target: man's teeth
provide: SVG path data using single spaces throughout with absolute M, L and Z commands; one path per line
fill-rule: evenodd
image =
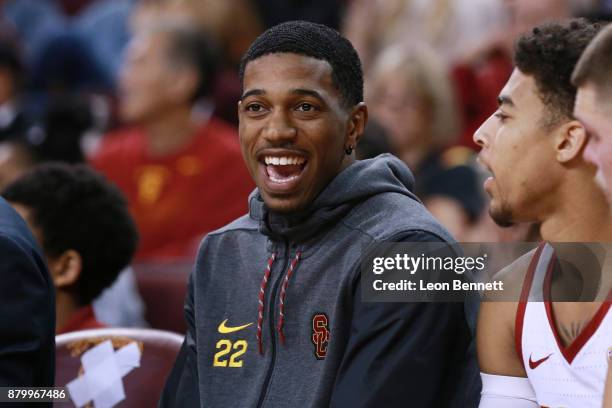
M 263 159 L 266 165 L 300 165 L 304 163 L 305 159 L 301 157 L 289 157 L 291 156 L 277 157 L 267 156 Z
M 300 176 L 298 175 L 296 175 L 284 178 L 279 178 L 272 175 L 269 175 L 270 180 L 276 183 L 287 183 L 296 179 Z

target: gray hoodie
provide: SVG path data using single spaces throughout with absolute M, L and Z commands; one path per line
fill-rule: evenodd
M 411 191 L 414 180 L 406 166 L 394 156 L 383 155 L 374 159 L 356 162 L 337 175 L 305 211 L 288 215 L 269 212 L 256 189 L 251 196 L 249 214 L 206 236 L 200 247 L 195 270 L 191 276 L 185 307 L 188 331 L 184 345 L 160 401 L 160 406 L 242 407 L 406 406 L 417 407 L 446 406 L 476 406 L 473 398 L 478 392 L 471 376 L 478 371 L 471 368 L 469 381 L 463 381 L 465 367 L 474 366 L 474 356 L 467 352 L 471 342 L 462 304 L 406 303 L 367 303 L 361 301 L 359 285 L 360 261 L 363 249 L 380 242 L 423 241 L 452 241 L 452 237 L 427 211 Z

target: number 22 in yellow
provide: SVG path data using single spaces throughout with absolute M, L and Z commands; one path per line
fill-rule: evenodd
M 229 339 L 222 339 L 217 342 L 216 347 L 217 351 L 214 356 L 213 365 L 215 367 L 233 367 L 235 368 L 243 366 L 243 361 L 239 358 L 247 351 L 248 343 L 244 340 L 238 340 L 232 343 Z M 230 356 L 229 358 L 223 358 L 233 350 L 235 351 Z

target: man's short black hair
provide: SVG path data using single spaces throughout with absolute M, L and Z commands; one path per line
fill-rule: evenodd
M 149 32 L 167 34 L 168 41 L 167 54 L 170 62 L 176 64 L 185 64 L 195 69 L 199 77 L 199 82 L 194 92 L 193 99 L 195 101 L 207 96 L 211 93 L 218 67 L 216 62 L 218 57 L 218 53 L 216 45 L 208 33 L 193 24 L 187 24 L 183 21 L 168 18 L 160 20 L 148 26 Z
M 243 57 L 240 64 L 240 80 L 243 85 L 245 69 L 248 63 L 263 56 L 274 53 L 291 53 L 303 55 L 328 62 L 332 69 L 332 81 L 341 93 L 344 105 L 348 107 L 354 106 L 363 101 L 363 76 L 361 62 L 356 51 L 350 42 L 335 30 L 324 25 L 301 21 L 293 21 L 277 25 L 267 30 L 254 41 Z
M 548 23 L 535 27 L 532 32 L 521 36 L 516 45 L 514 58 L 516 66 L 523 73 L 534 77 L 540 97 L 549 110 L 553 117 L 549 124 L 557 123 L 560 118 L 573 118 L 573 108 L 577 91 L 571 82 L 572 72 L 582 53 L 592 39 L 596 36 L 601 26 L 597 23 L 591 23 L 584 19 L 574 19 L 564 23 Z
M 42 231 L 42 247 L 47 256 L 58 256 L 68 250 L 73 250 L 79 253 L 82 259 L 82 272 L 73 290 L 81 306 L 88 304 L 115 280 L 121 270 L 129 264 L 135 251 L 138 239 L 135 225 L 128 211 L 125 199 L 117 188 L 109 183 L 100 175 L 85 165 L 73 165 L 54 163 L 49 163 L 37 167 L 8 186 L 2 194 L 7 201 L 27 207 L 31 213 L 33 225 Z

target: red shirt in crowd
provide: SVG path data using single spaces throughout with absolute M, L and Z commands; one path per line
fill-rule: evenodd
M 57 330 L 57 334 L 62 334 L 70 332 L 91 329 L 104 328 L 106 326 L 98 321 L 95 316 L 93 308 L 91 304 L 90 304 L 77 310 L 63 326 Z
M 247 212 L 249 194 L 255 187 L 243 161 L 236 131 L 221 121 L 212 118 L 198 130 L 198 133 L 188 145 L 178 152 L 161 157 L 153 157 L 147 152 L 145 136 L 142 130 L 135 128 L 121 130 L 104 138 L 100 148 L 92 159 L 93 166 L 104 174 L 121 189 L 126 196 L 139 230 L 140 242 L 137 259 L 174 259 L 194 256 L 200 241 L 205 234 L 226 224 Z
M 513 68 L 512 59 L 502 50 L 495 50 L 476 65 L 457 65 L 453 68 L 451 73 L 461 105 L 464 127 L 458 144 L 480 150 L 478 146 L 473 142 L 473 134 L 480 126 L 497 108 L 497 96 L 511 75 Z

